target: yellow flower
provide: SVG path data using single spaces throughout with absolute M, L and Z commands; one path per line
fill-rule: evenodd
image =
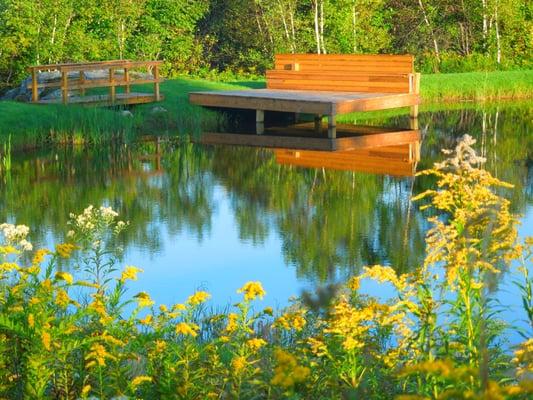
M 358 290 L 360 286 L 360 277 L 352 277 L 348 282 L 347 284 L 348 288 L 354 291 Z
M 106 348 L 102 344 L 94 343 L 91 347 L 89 352 L 85 358 L 86 361 L 89 361 L 86 366 L 90 368 L 94 366 L 106 366 L 106 359 L 115 360 L 117 358 L 107 352 Z
M 6 246 L 0 246 L 0 254 L 8 255 L 11 254 L 18 254 L 19 252 L 16 248 L 10 245 Z
M 140 307 L 151 307 L 154 303 L 154 302 L 151 298 L 148 293 L 144 292 L 141 292 L 134 296 L 137 300 L 139 308 Z
M 69 284 L 70 286 L 73 282 L 73 276 L 69 273 L 60 271 L 56 273 L 55 278 L 58 280 L 63 280 Z
M 49 332 L 45 331 L 43 331 L 41 335 L 41 340 L 44 347 L 47 351 L 50 351 L 51 349 L 51 336 Z
M 40 249 L 36 251 L 32 261 L 32 264 L 39 264 L 43 262 L 45 256 L 51 253 L 48 249 Z
M 65 244 L 60 244 L 56 245 L 55 249 L 57 254 L 62 258 L 63 258 L 67 259 L 71 257 L 72 253 L 76 248 L 76 246 L 72 244 L 68 243 L 63 243 Z
M 204 291 L 197 291 L 196 293 L 192 295 L 188 298 L 187 303 L 191 305 L 191 306 L 195 306 L 200 304 L 206 301 L 211 297 L 210 294 Z
M 94 311 L 100 316 L 107 316 L 107 313 L 106 308 L 104 303 L 100 297 L 95 297 L 93 301 L 87 306 L 88 310 L 90 310 Z
M 223 335 L 224 336 L 220 336 L 219 339 L 222 343 L 226 343 L 230 341 L 230 337 Z
M 310 369 L 306 367 L 298 365 L 296 358 L 291 354 L 281 349 L 275 349 L 274 354 L 277 364 L 274 370 L 274 376 L 270 382 L 274 385 L 281 386 L 287 388 L 291 387 L 298 383 L 304 382 L 310 374 Z
M 156 340 L 155 343 L 155 352 L 159 353 L 163 352 L 166 348 L 167 347 L 167 343 L 165 341 L 161 340 Z
M 121 278 L 119 279 L 122 283 L 129 279 L 130 280 L 137 280 L 137 274 L 144 271 L 142 269 L 132 266 L 126 266 L 126 267 L 123 272 L 122 271 Z
M 30 313 L 28 316 L 28 325 L 30 328 L 34 328 L 35 324 L 35 322 L 34 315 Z
M 91 385 L 87 384 L 82 388 L 81 395 L 83 397 L 87 397 L 89 394 L 92 388 Z
M 327 347 L 325 343 L 322 340 L 314 338 L 310 337 L 312 338 L 307 339 L 307 342 L 311 348 L 311 352 L 316 355 L 316 356 L 321 357 L 327 354 Z
M 62 308 L 66 308 L 71 300 L 68 295 L 66 291 L 62 289 L 58 289 L 56 294 L 55 303 L 56 304 Z
M 139 320 L 140 323 L 144 325 L 148 325 L 152 323 L 153 319 L 153 316 L 150 314 L 149 314 L 143 319 Z
M 175 330 L 176 334 L 189 335 L 193 337 L 195 337 L 199 334 L 196 332 L 200 330 L 199 329 L 198 325 L 190 323 L 182 322 L 181 322 L 176 325 Z
M 293 329 L 297 331 L 301 331 L 306 325 L 306 321 L 303 315 L 304 311 L 300 310 L 301 311 L 291 312 L 287 313 L 281 316 L 275 321 L 274 326 L 284 328 L 282 329 L 289 330 Z
M 256 351 L 268 343 L 264 339 L 258 338 L 252 338 L 247 341 L 247 345 L 252 351 Z
M 238 290 L 237 289 L 237 293 L 244 293 L 244 297 L 246 301 L 254 300 L 254 299 L 258 297 L 262 299 L 266 293 L 259 281 L 253 282 L 251 281 L 246 283 L 243 287 Z
M 164 313 L 168 312 L 168 309 L 166 305 L 163 304 L 159 306 L 159 308 L 160 312 Z
M 245 357 L 241 356 L 237 357 L 236 357 L 231 361 L 231 365 L 233 369 L 233 371 L 237 374 L 238 374 L 246 367 L 247 363 L 247 361 Z
M 239 316 L 235 313 L 230 313 L 228 316 L 228 322 L 226 327 L 225 330 L 227 333 L 231 333 L 235 331 L 238 327 L 237 321 Z
M 152 377 L 146 376 L 137 376 L 132 380 L 131 384 L 134 388 L 146 382 L 151 382 L 153 381 Z
M 173 311 L 182 311 L 186 310 L 186 306 L 183 304 L 175 304 L 172 308 Z

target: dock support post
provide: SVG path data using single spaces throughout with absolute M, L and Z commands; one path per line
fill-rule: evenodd
M 110 68 L 109 70 L 110 94 L 110 98 L 111 104 L 114 104 L 115 103 L 116 95 L 116 90 L 114 78 L 114 68 Z
M 415 73 L 410 75 L 410 92 L 419 95 L 420 89 L 420 73 Z M 418 104 L 410 107 L 411 129 L 418 129 L 418 124 L 417 117 L 418 119 L 419 108 Z
M 159 78 L 160 80 L 159 71 L 159 67 L 160 66 L 156 65 L 154 67 L 154 77 L 155 81 L 154 86 L 154 91 L 155 99 L 156 101 L 160 101 L 160 91 Z
M 68 73 L 62 70 L 61 75 L 61 84 L 62 100 L 63 104 L 67 104 L 68 102 Z
M 256 110 L 256 132 L 258 135 L 262 135 L 264 132 L 264 110 Z
M 336 117 L 334 114 L 330 114 L 329 116 L 328 114 L 328 138 L 333 139 L 337 138 L 336 137 Z
M 322 115 L 316 115 L 314 118 L 314 130 L 316 134 L 320 134 L 322 130 Z
M 32 68 L 31 70 L 32 80 L 32 102 L 38 102 L 38 96 L 39 98 L 38 91 L 38 74 L 36 68 Z

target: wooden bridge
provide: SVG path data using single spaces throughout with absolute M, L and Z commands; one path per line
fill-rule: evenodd
M 62 103 L 66 104 L 73 103 L 77 104 L 106 105 L 139 104 L 163 100 L 159 86 L 162 81 L 159 74 L 159 68 L 162 63 L 161 61 L 144 61 L 114 60 L 110 61 L 80 63 L 38 65 L 29 67 L 32 79 L 28 86 L 32 91 L 32 102 L 40 104 Z M 39 88 L 61 88 L 61 97 L 57 99 L 39 99 Z M 41 71 L 60 71 L 60 80 L 51 82 L 39 83 L 38 78 Z M 136 92 L 131 92 L 131 86 L 141 84 L 154 84 L 154 93 Z M 107 77 L 103 79 L 87 79 L 88 71 L 107 70 Z M 153 71 L 150 76 L 137 79 L 132 76 L 132 70 L 145 69 Z M 86 95 L 86 89 L 109 88 L 109 94 L 98 94 Z M 79 96 L 69 96 L 69 90 L 79 90 Z M 125 88 L 121 94 L 116 91 L 119 87 Z
M 256 134 L 265 136 L 254 141 L 249 137 L 244 144 L 243 139 L 226 135 L 225 139 L 228 144 L 235 140 L 239 141 L 243 144 L 276 147 L 285 147 L 287 140 L 280 135 L 265 135 L 265 111 L 274 111 L 314 115 L 314 130 L 319 136 L 325 128 L 322 123 L 323 117 L 327 117 L 327 138 L 322 138 L 322 148 L 336 149 L 340 146 L 337 136 L 336 116 L 339 114 L 404 107 L 410 107 L 410 116 L 414 120 L 418 115 L 420 74 L 414 72 L 414 57 L 410 55 L 326 55 L 304 54 L 284 54 L 275 56 L 275 69 L 266 72 L 267 89 L 189 93 L 190 103 L 204 106 L 256 110 Z M 222 142 L 222 136 L 218 136 L 218 141 Z M 415 130 L 417 124 L 410 124 Z

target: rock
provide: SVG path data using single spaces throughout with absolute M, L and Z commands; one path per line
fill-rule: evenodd
M 62 98 L 62 94 L 61 89 L 55 89 L 53 90 L 48 92 L 44 92 L 38 97 L 42 100 L 54 100 Z M 73 91 L 68 91 L 68 97 L 72 97 L 77 96 L 79 95 L 79 91 L 75 90 L 71 90 Z
M 3 100 L 14 100 L 16 96 L 17 96 L 19 92 L 19 88 L 15 88 L 7 91 L 1 98 Z
M 131 117 L 129 118 L 133 117 L 133 113 L 131 111 L 127 110 L 123 110 L 119 112 L 120 115 L 124 117 Z
M 154 115 L 155 114 L 166 113 L 167 111 L 164 107 L 160 106 L 156 106 L 151 109 L 150 114 Z

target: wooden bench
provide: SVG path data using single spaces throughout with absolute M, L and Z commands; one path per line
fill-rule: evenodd
M 32 102 L 40 104 L 46 104 L 62 102 L 64 104 L 72 103 L 83 104 L 113 105 L 118 104 L 137 104 L 163 100 L 163 97 L 160 93 L 160 83 L 164 80 L 160 79 L 159 70 L 162 61 L 146 61 L 112 60 L 96 62 L 40 65 L 28 67 L 32 78 L 28 86 L 32 91 Z M 61 88 L 61 98 L 44 100 L 39 98 L 39 88 Z M 60 81 L 38 83 L 39 73 L 43 71 L 60 71 Z M 136 93 L 131 91 L 131 85 L 148 84 L 154 84 L 154 93 Z M 151 78 L 133 79 L 131 72 L 140 69 L 152 70 Z M 109 95 L 97 95 L 85 96 L 86 89 L 109 87 Z M 88 71 L 107 70 L 107 77 L 102 79 L 85 79 Z M 80 90 L 80 96 L 72 97 L 67 96 L 72 89 Z M 116 87 L 124 87 L 124 93 L 117 93 Z M 119 76 L 118 72 L 122 72 Z
M 410 115 L 414 120 L 418 114 L 420 74 L 414 72 L 414 59 L 412 55 L 327 55 L 305 54 L 281 54 L 275 56 L 275 69 L 266 72 L 266 89 L 212 92 L 194 92 L 189 95 L 190 103 L 206 106 L 251 109 L 256 110 L 256 134 L 264 134 L 264 111 L 275 111 L 315 114 L 315 128 L 317 132 L 322 130 L 322 117 L 328 116 L 328 138 L 336 138 L 336 115 L 351 112 L 377 110 L 401 107 L 411 107 Z

